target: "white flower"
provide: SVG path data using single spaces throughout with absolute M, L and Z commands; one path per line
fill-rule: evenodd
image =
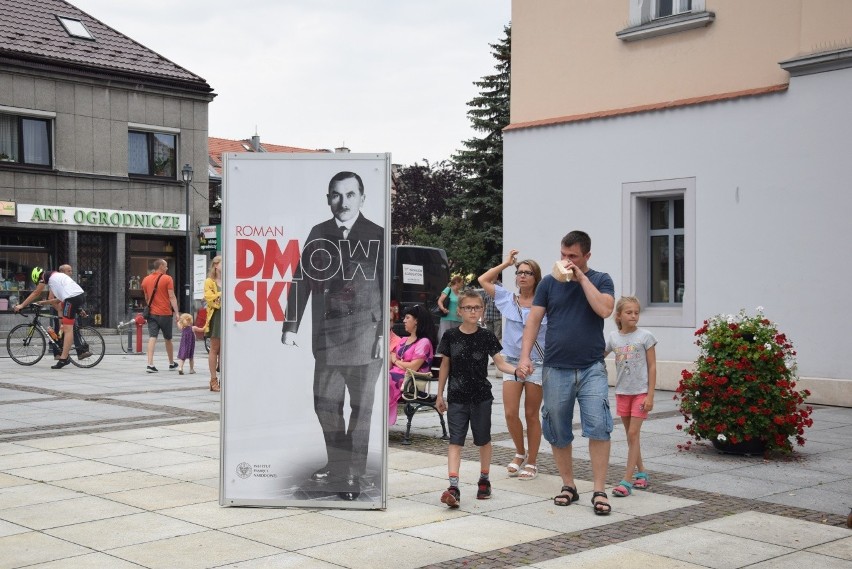
M 764 311 L 764 307 L 760 306 L 758 306 L 757 305 L 756 310 L 758 313 L 762 313 Z
M 718 440 L 723 442 L 727 440 L 726 436 L 724 434 L 720 433 L 719 435 L 718 433 L 717 440 Z
M 728 324 L 730 324 L 734 322 L 734 316 L 732 315 L 727 315 L 727 316 L 726 320 Z
M 695 392 L 695 397 L 698 397 L 700 394 L 700 392 L 698 391 Z
M 768 342 L 764 344 L 764 346 L 767 350 L 771 350 L 772 349 L 772 345 Z

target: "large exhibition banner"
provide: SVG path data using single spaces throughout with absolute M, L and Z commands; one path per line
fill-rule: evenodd
M 381 509 L 386 506 L 387 376 L 389 286 L 387 282 L 390 167 L 390 154 L 225 154 L 223 189 L 222 434 L 220 505 L 292 506 Z

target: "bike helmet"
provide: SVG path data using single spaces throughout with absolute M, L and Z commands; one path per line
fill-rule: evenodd
M 34 284 L 37 284 L 42 275 L 44 271 L 44 269 L 40 267 L 34 267 L 31 273 L 31 279 Z

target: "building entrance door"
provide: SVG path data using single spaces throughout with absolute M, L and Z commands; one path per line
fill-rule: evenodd
M 78 276 L 79 282 L 86 295 L 86 309 L 88 316 L 83 322 L 88 325 L 99 326 L 105 325 L 109 320 L 109 244 L 110 234 L 102 233 L 89 233 L 79 232 L 78 237 L 78 267 L 75 268 Z

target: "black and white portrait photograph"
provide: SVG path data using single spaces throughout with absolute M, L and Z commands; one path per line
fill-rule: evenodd
M 388 340 L 385 264 L 389 160 L 386 155 L 349 155 L 345 157 L 262 157 L 236 155 L 226 164 L 224 254 L 226 299 L 223 333 L 223 361 L 230 384 L 224 389 L 222 505 L 303 505 L 311 507 L 383 508 L 385 500 L 383 469 L 386 440 L 384 361 Z

